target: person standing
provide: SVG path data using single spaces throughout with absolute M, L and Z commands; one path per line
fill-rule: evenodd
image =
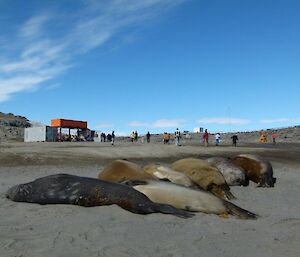
M 180 145 L 180 132 L 178 128 L 177 128 L 174 134 L 175 134 L 175 145 L 178 146 Z
M 138 133 L 139 132 L 135 131 L 135 141 L 138 142 Z
M 115 136 L 114 131 L 112 131 L 111 138 L 111 144 L 114 145 L 115 140 Z
M 239 140 L 237 134 L 235 134 L 231 137 L 232 139 L 232 144 L 235 146 L 237 146 L 237 141 Z
M 167 132 L 164 132 L 163 137 L 163 143 L 166 144 L 169 142 L 169 136 Z
M 215 140 L 216 146 L 219 146 L 221 137 L 220 134 L 221 133 L 217 133 L 215 136 Z
M 132 132 L 130 136 L 131 142 L 134 143 L 135 137 L 135 132 Z
M 205 131 L 203 135 L 203 139 L 205 146 L 208 146 L 208 142 L 209 136 L 207 129 L 205 129 Z
M 274 132 L 273 131 L 272 136 L 273 143 L 275 146 L 276 142 L 277 134 Z
M 148 131 L 147 135 L 146 133 L 147 143 L 150 143 L 150 139 L 151 135 L 149 131 Z

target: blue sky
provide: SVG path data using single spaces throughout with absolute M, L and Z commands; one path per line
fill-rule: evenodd
M 49 124 L 52 118 L 87 120 L 90 128 L 108 132 L 114 130 L 119 134 L 127 134 L 134 130 L 144 133 L 148 131 L 155 133 L 166 131 L 172 132 L 177 128 L 191 131 L 202 126 L 210 131 L 238 131 L 296 125 L 300 125 L 300 1 L 296 0 L 124 0 L 63 0 L 57 1 L 43 0 L 0 0 L 0 111 L 22 115 L 31 120 Z

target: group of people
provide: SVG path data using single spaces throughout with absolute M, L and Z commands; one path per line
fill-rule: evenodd
M 205 131 L 203 135 L 203 139 L 206 146 L 208 146 L 209 133 L 208 132 L 206 128 Z M 218 146 L 220 145 L 221 139 L 221 135 L 220 133 L 216 133 L 215 136 L 215 145 Z M 232 145 L 235 146 L 237 146 L 237 141 L 239 140 L 237 134 L 235 134 L 231 136 L 232 141 Z
M 174 133 L 175 143 L 175 145 L 179 146 L 180 144 L 181 135 L 179 129 L 177 128 Z M 208 146 L 209 142 L 209 134 L 206 128 L 205 130 L 202 137 L 204 145 L 207 146 Z M 215 145 L 218 147 L 221 141 L 221 137 L 220 133 L 216 133 L 215 136 Z M 237 134 L 233 134 L 235 135 L 231 136 L 233 146 L 237 146 L 237 141 L 239 140 Z M 165 132 L 163 136 L 164 139 L 164 143 L 168 140 L 166 139 L 168 135 L 171 136 Z M 169 138 L 168 141 L 170 138 L 169 136 Z
M 133 144 L 134 143 L 138 142 L 138 133 L 137 131 L 133 131 L 130 135 L 130 140 Z M 147 143 L 151 143 L 150 142 L 151 135 L 149 131 L 148 131 L 146 135 L 145 134 Z M 142 140 L 141 138 L 142 144 L 144 141 L 144 136 L 142 136 Z
M 171 138 L 171 134 L 166 132 L 164 132 L 163 135 L 163 143 L 165 144 L 169 144 Z
M 100 142 L 110 142 L 113 146 L 115 142 L 115 133 L 113 130 L 111 134 L 108 133 L 106 136 L 106 134 L 102 132 L 100 135 Z
M 130 135 L 131 142 L 134 143 L 138 141 L 138 132 L 137 131 L 133 131 Z
M 111 134 L 107 134 L 103 133 L 100 134 L 101 142 L 110 142 L 113 146 L 115 142 L 115 134 L 113 130 Z M 180 146 L 181 134 L 180 130 L 177 128 L 174 133 L 174 137 L 175 143 L 176 146 Z M 209 144 L 209 134 L 207 129 L 206 128 L 202 135 L 203 143 L 206 146 L 210 145 Z M 173 138 L 171 134 L 164 131 L 163 136 L 163 143 L 168 145 L 170 141 L 172 137 Z M 138 142 L 138 133 L 137 131 L 133 131 L 130 135 L 130 141 L 133 143 Z M 221 134 L 216 132 L 215 137 L 215 146 L 219 146 L 221 142 Z M 239 141 L 238 135 L 234 133 L 231 137 L 232 143 L 233 146 L 237 146 L 237 142 Z M 275 132 L 273 133 L 272 134 L 272 138 L 273 144 L 277 144 L 276 143 L 277 134 Z M 148 144 L 150 141 L 151 135 L 149 130 L 145 136 Z M 71 138 L 68 140 L 73 141 L 73 140 L 80 141 L 83 139 L 79 138 Z M 143 135 L 141 142 L 144 142 L 144 137 Z

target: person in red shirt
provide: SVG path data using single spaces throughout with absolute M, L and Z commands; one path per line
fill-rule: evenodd
M 208 146 L 208 142 L 209 136 L 207 129 L 205 129 L 205 131 L 203 135 L 203 139 L 205 146 Z
M 273 144 L 276 144 L 276 141 L 277 135 L 274 131 L 272 134 Z

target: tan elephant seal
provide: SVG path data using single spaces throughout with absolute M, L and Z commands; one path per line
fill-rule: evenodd
M 234 164 L 230 159 L 222 157 L 213 157 L 207 159 L 208 163 L 217 168 L 223 175 L 227 184 L 230 186 L 244 186 L 248 185 L 247 181 L 246 180 L 245 171 L 240 167 Z
M 232 162 L 240 167 L 245 171 L 246 177 L 248 179 L 258 184 L 259 187 L 274 187 L 275 181 L 276 183 L 276 178 L 273 177 L 273 170 L 272 166 L 269 161 L 265 160 L 260 157 L 256 155 L 248 154 L 241 154 L 233 158 Z
M 149 164 L 144 167 L 144 171 L 155 176 L 156 177 L 160 179 L 166 179 L 172 182 L 173 183 L 181 185 L 188 187 L 191 187 L 195 185 L 195 184 L 188 176 L 183 173 L 175 171 L 168 167 L 160 165 L 161 164 Z
M 236 216 L 242 219 L 253 219 L 257 218 L 257 215 L 241 208 L 225 200 L 224 200 L 205 190 L 196 190 L 179 185 L 174 184 L 169 182 L 148 180 L 146 181 L 134 180 L 124 182 L 126 185 L 131 186 L 138 191 L 142 193 L 148 197 L 153 202 L 171 205 L 177 208 L 190 211 L 199 212 L 222 215 L 227 214 L 231 214 Z
M 126 180 L 135 179 L 150 179 L 157 180 L 157 179 L 154 175 L 146 173 L 141 167 L 134 163 L 126 160 L 115 160 L 110 163 L 99 173 L 98 177 L 99 179 L 118 183 Z
M 176 161 L 170 167 L 176 171 L 182 172 L 191 178 L 191 180 L 197 184 L 204 189 L 209 191 L 218 196 L 226 200 L 234 199 L 235 197 L 231 194 L 230 189 L 226 182 L 224 177 L 220 171 L 215 167 L 211 166 L 207 161 L 199 159 L 193 158 L 187 158 Z

